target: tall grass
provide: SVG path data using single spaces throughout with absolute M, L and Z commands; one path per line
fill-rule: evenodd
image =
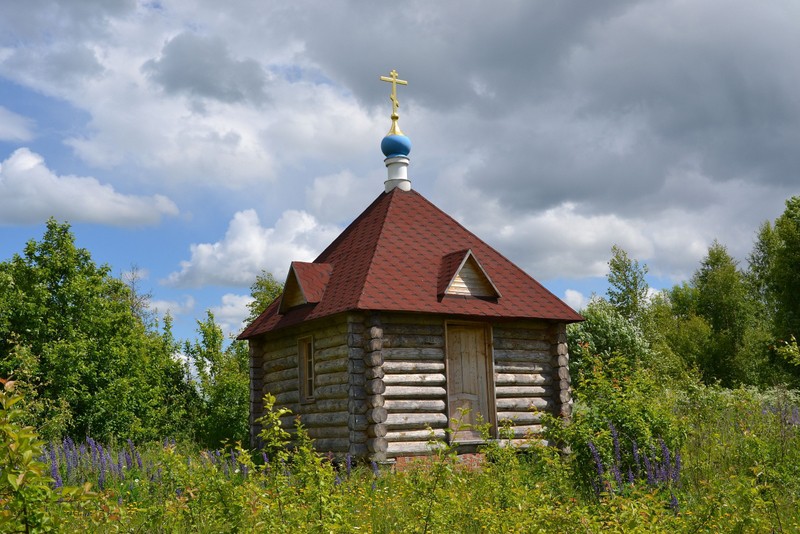
M 31 469 L 46 480 L 52 495 L 27 500 L 39 513 L 32 530 L 182 532 L 589 532 L 800 532 L 800 401 L 795 393 L 778 390 L 762 393 L 746 389 L 730 390 L 698 387 L 673 399 L 670 408 L 686 428 L 680 448 L 642 446 L 634 453 L 633 442 L 615 428 L 606 426 L 599 437 L 610 436 L 608 455 L 566 453 L 532 439 L 524 452 L 511 447 L 503 437 L 485 446 L 483 464 L 477 469 L 462 465 L 452 448 L 440 447 L 438 453 L 401 471 L 315 453 L 310 441 L 302 437 L 292 448 L 253 452 L 235 446 L 215 451 L 199 450 L 191 444 L 167 442 L 138 447 L 129 442 L 107 445 L 91 441 L 26 444 L 38 461 Z M 0 484 L 0 532 L 21 529 L 20 493 Z M 4 431 L 0 481 L 15 470 L 20 433 Z M 4 430 L 13 427 L 14 405 L 3 408 Z M 595 487 L 586 487 L 577 475 L 589 469 L 594 475 Z

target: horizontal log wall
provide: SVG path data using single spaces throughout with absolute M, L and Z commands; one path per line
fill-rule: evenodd
M 431 453 L 430 440 L 445 440 L 447 424 L 447 399 L 445 365 L 445 319 L 441 317 L 400 314 L 382 314 L 383 342 L 382 347 L 385 390 L 383 394 L 387 416 L 385 423 L 386 456 L 390 458 Z
M 295 418 L 299 415 L 301 421 L 318 450 L 342 453 L 350 452 L 350 397 L 352 382 L 351 346 L 361 346 L 363 342 L 361 335 L 363 328 L 352 328 L 353 319 L 345 314 L 323 321 L 316 321 L 268 334 L 251 343 L 251 421 L 264 413 L 261 399 L 266 392 L 276 396 L 276 408 L 288 408 L 292 413 L 282 418 L 282 425 L 291 432 L 295 427 Z M 314 401 L 300 403 L 298 363 L 298 339 L 313 336 L 315 382 Z M 262 428 L 254 423 L 251 428 L 251 434 L 255 437 Z
M 275 394 L 278 406 L 299 414 L 318 450 L 350 454 L 382 461 L 395 457 L 430 453 L 430 440 L 445 440 L 448 422 L 445 344 L 445 317 L 383 312 L 343 314 L 334 318 L 283 330 L 251 342 L 251 436 L 256 436 L 261 429 L 253 421 L 262 413 L 261 399 L 266 391 Z M 509 421 L 515 441 L 540 433 L 542 411 L 567 416 L 571 406 L 565 324 L 542 321 L 523 321 L 492 324 L 495 404 L 498 424 Z M 309 335 L 314 337 L 316 385 L 314 402 L 299 403 L 297 339 Z M 294 428 L 293 416 L 286 416 L 283 422 L 288 430 Z
M 509 427 L 512 431 L 514 438 L 521 439 L 541 432 L 541 417 L 543 412 L 558 414 L 560 410 L 558 370 L 553 357 L 555 338 L 552 324 L 544 321 L 525 321 L 510 323 L 501 323 L 493 325 L 494 370 L 497 417 L 499 428 Z

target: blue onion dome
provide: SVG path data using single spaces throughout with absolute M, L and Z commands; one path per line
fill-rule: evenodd
M 402 156 L 407 158 L 411 149 L 411 142 L 409 138 L 401 134 L 389 134 L 382 139 L 381 144 L 381 149 L 386 158 L 398 157 Z

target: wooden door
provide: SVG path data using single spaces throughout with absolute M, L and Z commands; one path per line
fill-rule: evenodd
M 447 325 L 447 383 L 449 418 L 450 428 L 455 432 L 451 439 L 462 442 L 482 440 L 476 425 L 484 423 L 493 423 L 489 377 L 492 376 L 490 359 L 487 348 L 487 328 L 482 325 Z

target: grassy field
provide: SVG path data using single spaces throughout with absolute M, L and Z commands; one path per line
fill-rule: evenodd
M 3 391 L 3 443 L 0 482 L 0 531 L 192 532 L 800 532 L 800 418 L 797 395 L 786 391 L 729 390 L 701 387 L 673 396 L 670 408 L 681 430 L 680 446 L 671 450 L 663 440 L 656 439 L 657 446 L 639 445 L 613 423 L 593 435 L 587 450 L 568 453 L 532 443 L 524 452 L 503 446 L 502 439 L 487 446 L 482 468 L 465 468 L 446 446 L 428 460 L 398 472 L 372 465 L 353 465 L 349 458 L 334 458 L 316 454 L 310 441 L 301 439 L 293 450 L 251 453 L 238 447 L 215 451 L 196 450 L 192 445 L 170 442 L 137 446 L 132 443 L 101 444 L 89 439 L 83 442 L 39 443 L 31 430 L 15 423 L 20 401 L 12 392 Z

